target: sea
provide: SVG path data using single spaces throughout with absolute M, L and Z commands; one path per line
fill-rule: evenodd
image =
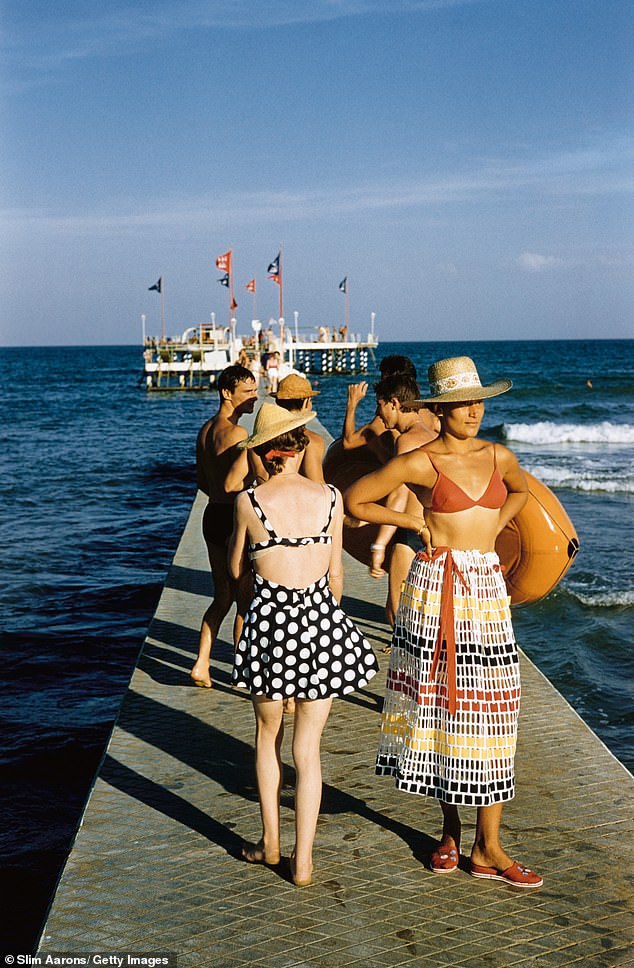
M 197 430 L 218 406 L 215 392 L 147 393 L 141 379 L 142 349 L 134 346 L 102 347 L 4 348 L 0 379 L 2 454 L 0 539 L 3 565 L 0 577 L 4 617 L 1 634 L 0 778 L 3 791 L 0 842 L 4 951 L 33 951 L 52 896 L 196 492 L 194 455 Z M 469 355 L 476 361 L 483 382 L 509 376 L 513 391 L 487 401 L 481 436 L 511 446 L 523 466 L 554 490 L 578 530 L 581 548 L 565 579 L 545 600 L 513 610 L 518 643 L 615 755 L 632 771 L 634 548 L 631 513 L 634 505 L 634 340 L 484 342 L 381 342 L 366 376 L 327 375 L 312 378 L 321 394 L 314 399 L 321 423 L 337 438 L 343 422 L 347 384 L 367 378 L 370 388 L 358 411 L 358 423 L 372 418 L 379 359 L 394 353 L 410 356 L 425 390 L 427 365 L 448 356 Z

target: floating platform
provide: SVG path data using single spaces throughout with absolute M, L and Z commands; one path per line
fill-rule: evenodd
M 502 835 L 507 851 L 545 876 L 544 888 L 532 893 L 469 877 L 465 864 L 451 876 L 433 875 L 425 865 L 442 827 L 438 803 L 398 792 L 391 780 L 373 776 L 390 635 L 383 616 L 387 582 L 370 580 L 365 567 L 346 555 L 343 606 L 372 642 L 382 670 L 362 692 L 335 701 L 323 738 L 323 799 L 315 846 L 315 879 L 312 887 L 298 890 L 288 880 L 287 870 L 246 864 L 238 856 L 243 841 L 258 839 L 260 822 L 253 764 L 253 715 L 249 696 L 230 687 L 232 617 L 224 623 L 212 657 L 213 690 L 195 689 L 188 678 L 197 648 L 199 624 L 212 590 L 200 522 L 206 499 L 199 493 L 189 517 L 41 937 L 39 953 L 176 953 L 180 968 L 238 968 L 249 964 L 265 968 L 330 968 L 410 965 L 416 968 L 589 965 L 600 968 L 631 964 L 634 938 L 634 779 L 524 654 L 521 658 L 523 690 L 517 758 L 517 799 L 504 808 Z M 282 846 L 286 857 L 293 840 L 293 773 L 290 754 L 291 720 L 282 753 L 287 776 L 282 795 Z M 474 811 L 463 809 L 463 848 L 468 852 L 473 837 Z

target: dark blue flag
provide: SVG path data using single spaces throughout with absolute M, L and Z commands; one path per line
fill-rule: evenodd
M 162 291 L 162 277 L 160 277 L 156 284 L 148 288 L 148 291 L 156 291 L 160 294 Z
M 338 287 L 340 291 L 344 293 L 344 294 L 347 293 L 347 275 L 340 283 Z
M 282 253 L 278 253 L 277 257 L 269 264 L 267 272 L 274 275 L 279 275 L 280 257 Z
M 218 279 L 218 282 L 222 285 L 226 287 L 229 287 L 230 282 L 230 278 L 228 273 Z

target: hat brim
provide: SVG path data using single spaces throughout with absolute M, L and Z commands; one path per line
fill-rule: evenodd
M 487 399 L 504 393 L 511 389 L 512 385 L 512 381 L 507 379 L 502 379 L 486 386 L 475 387 L 477 386 L 463 387 L 442 393 L 437 395 L 419 399 L 412 402 L 421 404 L 438 403 L 467 402 L 473 400 Z
M 322 391 L 312 391 L 310 392 L 297 395 L 281 396 L 276 392 L 271 392 L 267 395 L 273 398 L 282 400 L 287 399 L 287 400 L 292 399 L 294 400 L 299 399 L 306 399 L 311 398 L 319 394 Z
M 289 420 L 285 422 L 283 426 L 273 427 L 268 430 L 253 434 L 244 440 L 238 442 L 236 446 L 238 450 L 252 449 L 296 428 L 304 425 L 317 416 L 313 411 L 305 411 L 293 417 L 288 411 L 284 411 L 289 414 Z

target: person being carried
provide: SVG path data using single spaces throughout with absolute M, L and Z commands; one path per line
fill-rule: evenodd
M 395 454 L 399 455 L 416 449 L 435 439 L 439 428 L 439 420 L 427 409 L 416 405 L 420 396 L 418 384 L 412 377 L 405 374 L 396 374 L 383 378 L 375 387 L 378 416 L 387 430 L 396 432 Z M 381 578 L 385 573 L 383 568 L 387 547 L 391 539 L 395 538 L 390 557 L 388 569 L 389 582 L 386 614 L 390 625 L 394 625 L 402 586 L 415 553 L 409 545 L 408 530 L 384 524 L 380 528 L 371 547 L 371 558 L 370 573 L 374 578 Z M 423 514 L 416 495 L 403 484 L 387 497 L 386 506 L 393 509 Z
M 355 420 L 357 407 L 368 391 L 368 383 L 364 382 L 349 385 L 341 439 L 344 450 L 351 450 L 367 445 L 382 464 L 393 456 L 395 434 L 387 430 L 376 412 L 371 421 L 357 429 Z M 382 359 L 379 364 L 381 379 L 399 373 L 405 374 L 416 380 L 416 368 L 408 356 L 390 355 Z
M 202 619 L 197 658 L 190 675 L 196 685 L 209 689 L 212 685 L 209 670 L 211 651 L 221 624 L 235 600 L 238 606 L 234 626 L 234 644 L 239 637 L 242 620 L 250 591 L 249 582 L 245 580 L 234 586 L 229 577 L 226 558 L 228 541 L 232 531 L 235 494 L 226 494 L 225 481 L 234 461 L 242 456 L 236 451 L 236 444 L 246 438 L 247 430 L 237 424 L 243 415 L 253 411 L 257 397 L 256 386 L 251 371 L 236 363 L 224 369 L 219 375 L 217 384 L 220 400 L 218 413 L 205 423 L 199 432 L 196 445 L 196 478 L 198 486 L 209 498 L 203 515 L 202 528 L 212 575 L 214 596 Z
M 255 588 L 234 658 L 233 685 L 250 690 L 256 722 L 256 768 L 263 834 L 256 844 L 244 845 L 243 856 L 247 862 L 274 865 L 280 862 L 280 792 L 282 788 L 281 748 L 284 730 L 283 702 L 292 696 L 296 703 L 292 748 L 297 777 L 295 804 L 295 844 L 290 859 L 292 879 L 296 886 L 310 885 L 313 867 L 312 854 L 322 792 L 320 739 L 333 700 L 363 687 L 375 674 L 379 666 L 370 646 L 339 606 L 343 581 L 342 548 L 342 498 L 336 488 L 301 477 L 299 468 L 309 441 L 303 426 L 315 416 L 310 412 L 291 413 L 265 402 L 257 413 L 252 435 L 239 446 L 257 451 L 269 475 L 268 482 L 239 494 L 236 500 L 235 525 L 229 548 L 229 571 L 237 581 L 244 575 L 250 558 Z
M 461 833 L 459 806 L 477 807 L 476 831 L 470 857 L 470 872 L 474 877 L 501 881 L 522 888 L 538 888 L 544 881 L 538 874 L 512 860 L 499 841 L 503 804 L 515 796 L 514 764 L 520 696 L 519 660 L 510 615 L 509 598 L 495 547 L 496 537 L 523 507 L 529 495 L 526 480 L 514 454 L 506 447 L 477 437 L 484 413 L 484 399 L 506 392 L 512 385 L 507 379 L 483 387 L 472 359 L 459 356 L 433 364 L 429 369 L 430 396 L 422 402 L 434 404 L 441 423 L 440 435 L 432 443 L 397 457 L 383 467 L 353 484 L 346 493 L 346 505 L 352 514 L 369 521 L 404 527 L 419 537 L 419 547 L 404 585 L 394 628 L 376 767 L 378 775 L 393 775 L 398 789 L 439 799 L 443 816 L 442 837 L 430 860 L 431 871 L 443 875 L 458 869 Z M 378 502 L 405 482 L 417 495 L 421 509 L 414 513 L 386 508 Z

